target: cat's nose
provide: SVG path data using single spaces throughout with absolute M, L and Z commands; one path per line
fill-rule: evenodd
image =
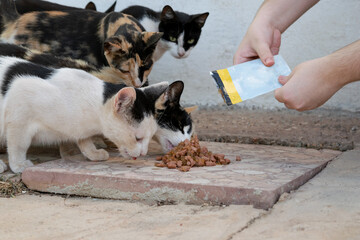
M 178 54 L 179 55 L 177 56 L 182 57 L 185 55 L 185 49 L 183 48 L 178 48 L 178 52 L 177 50 Z

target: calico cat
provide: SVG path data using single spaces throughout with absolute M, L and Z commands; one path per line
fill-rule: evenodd
M 13 0 L 0 0 L 0 12 L 5 28 L 1 35 L 1 40 L 4 42 L 13 43 L 58 56 L 67 56 L 72 58 L 84 60 L 98 67 L 107 66 L 115 68 L 124 79 L 128 79 L 137 85 L 141 85 L 145 83 L 153 65 L 152 55 L 158 42 L 163 34 L 158 32 L 147 32 L 136 19 L 129 15 L 114 12 L 107 14 L 87 10 L 34 12 L 28 13 L 20 16 L 17 12 Z
M 90 138 L 98 134 L 102 134 L 115 144 L 124 157 L 136 157 L 147 154 L 148 143 L 158 127 L 154 118 L 155 112 L 155 104 L 162 104 L 161 96 L 168 87 L 168 83 L 164 82 L 147 87 L 138 89 L 124 85 L 107 83 L 81 70 L 65 68 L 55 69 L 35 64 L 22 59 L 11 57 L 0 57 L 0 76 L 1 94 L 0 98 L 1 128 L 1 137 L 6 140 L 8 149 L 10 169 L 15 172 L 21 172 L 33 163 L 26 159 L 26 152 L 31 143 L 48 144 L 70 141 L 76 141 L 83 154 L 91 160 L 105 160 L 110 156 L 104 149 L 96 149 Z M 0 172 L 5 170 L 3 162 L 0 166 Z
M 161 145 L 164 152 L 168 152 L 170 150 L 180 142 L 190 138 L 194 131 L 192 120 L 190 114 L 195 109 L 191 108 L 183 108 L 180 104 L 180 99 L 183 91 L 184 85 L 182 81 L 177 81 L 169 85 L 169 87 L 159 98 L 155 107 L 155 116 L 157 123 L 157 130 L 155 134 L 155 138 Z M 111 69 L 103 70 L 96 70 L 87 65 L 86 62 L 67 58 L 55 57 L 49 54 L 37 53 L 23 47 L 12 44 L 8 44 L 0 43 L 0 56 L 12 56 L 25 59 L 31 62 L 55 68 L 68 67 L 82 69 L 87 71 L 90 67 L 90 73 L 99 78 L 105 81 L 115 83 L 121 83 L 121 79 L 115 77 L 111 78 L 109 73 Z M 125 85 L 132 86 L 131 83 L 124 81 Z
M 182 12 L 174 11 L 170 6 L 166 5 L 161 12 L 156 12 L 146 7 L 140 6 L 131 6 L 121 11 L 123 13 L 131 15 L 136 18 L 147 31 L 158 31 L 164 33 L 156 48 L 154 55 L 154 59 L 155 61 L 159 60 L 166 51 L 170 50 L 171 55 L 177 58 L 184 58 L 189 56 L 190 52 L 196 45 L 200 37 L 201 31 L 209 14 L 208 12 L 200 14 L 190 15 Z

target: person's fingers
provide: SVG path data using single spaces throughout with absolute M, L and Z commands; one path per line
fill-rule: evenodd
M 256 51 L 258 54 L 260 58 L 264 65 L 269 67 L 275 64 L 274 59 L 269 47 L 266 43 L 262 43 L 257 47 Z
M 234 54 L 233 63 L 235 65 L 245 62 L 249 61 L 249 59 L 247 58 L 235 55 Z
M 277 55 L 279 53 L 281 42 L 281 32 L 277 29 L 275 29 L 273 35 L 273 39 L 271 48 L 271 52 L 273 55 Z
M 290 78 L 290 76 L 284 76 L 282 75 L 278 77 L 278 80 L 280 84 L 285 85 L 288 81 Z
M 244 57 L 240 55 L 236 54 L 235 54 L 233 59 L 233 63 L 234 65 L 242 63 L 256 59 L 256 57 Z

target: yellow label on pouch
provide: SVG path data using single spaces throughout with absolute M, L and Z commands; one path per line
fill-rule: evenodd
M 229 97 L 233 105 L 234 104 L 238 103 L 243 101 L 242 100 L 237 90 L 236 89 L 231 77 L 228 70 L 226 69 L 222 69 L 217 71 L 218 74 L 223 83 Z

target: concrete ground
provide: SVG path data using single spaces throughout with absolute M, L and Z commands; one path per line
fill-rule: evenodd
M 54 195 L 35 192 L 27 192 L 12 198 L 0 198 L 0 239 L 10 240 L 15 239 L 159 239 L 212 239 L 216 240 L 267 239 L 360 239 L 360 142 L 355 140 L 354 149 L 344 152 L 335 159 L 321 172 L 294 192 L 282 195 L 279 201 L 269 210 L 256 209 L 251 206 L 243 205 L 218 206 L 204 205 L 200 206 L 179 204 L 180 205 L 149 205 L 125 201 L 72 197 L 61 195 Z

